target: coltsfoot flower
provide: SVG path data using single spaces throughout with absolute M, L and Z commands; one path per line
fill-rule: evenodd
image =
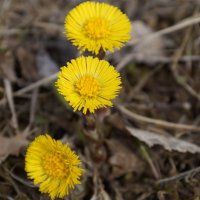
M 36 138 L 30 145 L 27 150 L 25 161 L 25 169 L 28 175 L 28 178 L 33 179 L 35 185 L 39 185 L 39 190 L 43 193 L 48 193 L 51 198 L 59 197 L 62 198 L 68 194 L 75 186 L 75 185 L 80 183 L 80 178 L 83 170 L 79 166 L 81 163 L 78 156 L 70 149 L 68 145 L 56 140 L 52 138 L 48 135 L 41 135 Z
M 105 51 L 107 50 L 114 51 L 114 48 L 120 49 L 124 45 L 122 44 L 130 39 L 130 35 L 131 25 L 129 20 L 127 16 L 121 12 L 118 8 L 111 5 L 105 3 L 95 2 L 89 2 L 89 1 L 80 4 L 69 12 L 65 19 L 65 31 L 66 35 L 72 42 L 76 46 L 83 51 L 87 50 L 93 53 L 98 54 L 101 49 Z
M 99 60 L 98 58 L 94 58 L 90 56 L 86 57 L 82 56 L 78 58 L 71 60 L 71 64 L 68 61 L 67 66 L 62 67 L 57 79 L 56 85 L 60 94 L 62 94 L 67 102 L 74 108 L 74 111 L 79 110 L 83 110 L 84 115 L 89 110 L 92 114 L 96 109 L 104 107 L 113 106 L 111 100 L 115 98 L 119 92 L 119 90 L 121 87 L 121 81 L 120 74 L 116 71 L 114 67 L 110 65 L 107 61 L 103 60 Z

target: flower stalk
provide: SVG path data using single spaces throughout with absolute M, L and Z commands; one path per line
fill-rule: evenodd
M 65 19 L 65 33 L 68 39 L 82 52 L 87 51 L 91 52 L 93 56 L 81 56 L 68 62 L 61 69 L 56 82 L 56 86 L 58 91 L 75 111 L 79 111 L 83 113 L 83 120 L 82 131 L 89 142 L 90 155 L 94 165 L 95 165 L 94 174 L 96 169 L 100 169 L 107 157 L 104 144 L 105 140 L 104 123 L 105 117 L 111 113 L 109 107 L 113 105 L 112 100 L 116 98 L 122 86 L 120 74 L 116 70 L 110 63 L 105 60 L 106 51 L 108 50 L 112 52 L 116 49 L 120 49 L 130 38 L 130 33 L 131 25 L 127 16 L 120 11 L 117 7 L 104 3 L 87 1 L 80 4 L 69 12 Z M 80 178 L 84 169 L 80 168 L 81 162 L 78 157 L 67 145 L 55 140 L 47 135 L 43 135 L 36 138 L 29 146 L 26 154 L 25 167 L 29 178 L 33 180 L 35 185 L 39 185 L 39 190 L 43 193 L 47 193 L 52 199 L 56 197 L 62 198 L 67 195 L 74 189 L 75 185 L 80 183 Z

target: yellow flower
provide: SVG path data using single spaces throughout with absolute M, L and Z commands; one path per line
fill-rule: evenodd
M 122 44 L 130 39 L 130 31 L 131 27 L 130 22 L 127 16 L 121 12 L 118 8 L 111 5 L 105 3 L 95 2 L 89 2 L 89 1 L 80 4 L 69 12 L 65 19 L 65 31 L 66 35 L 72 42 L 76 46 L 83 51 L 87 50 L 97 54 L 101 49 L 105 51 L 109 50 L 113 52 L 114 48 L 120 49 L 124 45 Z
M 74 109 L 74 111 L 83 109 L 83 112 L 85 115 L 88 110 L 92 113 L 99 108 L 108 106 L 112 106 L 111 100 L 115 98 L 119 91 L 121 82 L 119 73 L 106 61 L 91 57 L 92 56 L 86 57 L 83 56 L 71 61 L 71 63 L 67 63 L 67 67 L 65 66 L 61 68 L 61 72 L 59 73 L 57 82 L 56 83 L 58 90 L 65 98 Z
M 41 135 L 36 138 L 30 145 L 27 150 L 25 161 L 25 169 L 27 173 L 29 178 L 34 180 L 34 184 L 39 186 L 39 190 L 43 193 L 48 193 L 51 198 L 59 197 L 62 198 L 69 193 L 71 189 L 73 189 L 75 184 L 79 184 L 80 182 L 79 180 L 83 170 L 79 166 L 81 163 L 78 156 L 72 151 L 67 144 L 60 143 L 62 141 L 57 141 L 48 135 Z

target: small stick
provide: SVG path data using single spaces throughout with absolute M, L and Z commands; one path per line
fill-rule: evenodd
M 155 165 L 154 164 L 154 163 L 151 158 L 146 148 L 142 143 L 140 146 L 140 148 L 141 152 L 144 158 L 145 158 L 149 165 L 150 166 L 155 178 L 158 179 L 160 178 L 160 174 L 157 170 Z
M 171 67 L 172 75 L 173 73 L 174 78 L 178 84 L 184 88 L 187 92 L 198 100 L 200 101 L 200 96 L 190 85 L 186 83 L 187 82 L 183 80 L 180 76 L 177 67 L 178 69 L 178 61 L 181 56 L 190 37 L 192 31 L 192 27 L 190 27 L 187 31 L 184 38 L 182 43 L 180 47 L 176 52 L 174 57 L 174 61 Z
M 200 167 L 198 167 L 187 171 L 174 176 L 162 179 L 156 182 L 156 184 L 159 184 L 160 185 L 175 181 L 177 181 L 183 179 L 185 177 L 189 176 L 193 176 L 197 174 L 198 173 L 200 173 Z
M 27 135 L 30 134 L 30 129 L 33 123 L 35 118 L 36 106 L 38 94 L 38 88 L 35 88 L 32 95 L 31 102 L 30 112 L 29 119 L 29 123 L 23 132 L 24 137 L 25 137 L 29 136 Z
M 15 92 L 14 92 L 13 96 L 16 97 L 14 96 L 19 96 L 28 92 L 32 91 L 34 89 L 39 87 L 52 81 L 56 79 L 58 75 L 58 73 L 54 73 L 54 74 L 48 77 L 42 79 L 36 82 L 31 84 L 32 85 L 28 85 L 28 86 L 21 89 Z M 4 105 L 7 101 L 6 98 L 2 98 L 4 99 L 1 99 L 0 104 L 0 106 Z
M 46 84 L 56 79 L 58 74 L 59 73 L 54 73 L 53 75 L 49 76 L 38 81 L 28 86 L 21 89 L 14 93 L 14 96 L 19 96 L 32 90 L 41 86 L 42 85 Z
M 192 25 L 200 23 L 200 16 L 195 16 L 197 17 L 193 17 L 187 18 L 184 20 L 172 26 L 168 27 L 156 32 L 142 38 L 138 40 L 139 39 L 135 40 L 131 40 L 128 44 L 129 45 L 134 45 L 140 42 L 141 41 L 152 39 L 152 38 L 167 34 L 177 31 Z
M 11 84 L 9 80 L 8 79 L 4 79 L 4 82 L 6 94 L 8 102 L 12 115 L 12 123 L 13 121 L 12 125 L 16 132 L 17 133 L 19 132 L 18 127 L 18 122 L 16 113 L 15 108 L 13 97 L 13 93 Z
M 140 115 L 132 112 L 127 109 L 123 106 L 121 105 L 117 105 L 116 103 L 116 107 L 125 115 L 130 119 L 147 123 L 153 124 L 164 127 L 168 128 L 173 129 L 185 130 L 198 132 L 200 131 L 200 127 L 189 125 L 182 124 L 178 124 L 170 122 L 157 119 L 154 119 L 143 116 Z

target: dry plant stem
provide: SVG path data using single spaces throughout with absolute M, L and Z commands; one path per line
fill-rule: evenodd
M 12 197 L 5 195 L 0 194 L 0 196 L 2 199 L 13 200 L 14 200 Z
M 186 177 L 190 177 L 194 176 L 199 173 L 200 173 L 200 167 L 196 167 L 198 168 L 195 168 L 185 172 L 179 174 L 168 178 L 162 179 L 156 182 L 157 186 L 159 183 L 159 185 L 166 184 L 171 182 L 180 180 Z
M 171 33 L 187 27 L 195 24 L 200 23 L 200 16 L 197 17 L 189 18 L 188 18 L 181 22 L 175 25 L 161 30 L 154 33 L 150 35 L 145 37 L 138 40 L 132 40 L 132 41 L 127 44 L 129 45 L 134 45 L 140 42 L 140 41 L 144 41 L 144 39 L 149 39 L 153 37 Z M 58 73 L 56 73 L 46 78 L 40 80 L 26 87 L 21 89 L 14 93 L 14 96 L 19 96 L 32 90 L 37 87 L 39 87 L 56 79 Z M 118 64 L 117 69 L 118 71 L 122 69 L 126 64 L 132 60 L 132 56 L 130 55 L 127 56 L 129 57 L 126 57 Z M 10 30 L 5 30 L 2 32 L 0 32 L 0 36 L 2 35 L 4 36 L 8 34 L 12 29 Z M 6 103 L 6 99 L 5 98 L 0 100 L 0 106 L 5 104 Z M 12 31 L 15 33 L 17 32 L 18 33 L 21 31 L 18 29 Z
M 177 67 L 178 69 L 178 61 L 181 56 L 182 55 L 186 45 L 187 45 L 187 43 L 190 37 L 192 31 L 192 27 L 190 27 L 187 31 L 185 35 L 184 39 L 181 46 L 177 51 L 174 57 L 174 61 L 172 67 L 171 65 L 171 70 L 174 77 L 177 83 L 184 88 L 187 92 L 198 100 L 200 101 L 200 96 L 190 85 L 186 83 L 187 82 L 183 80 L 179 74 Z
M 131 98 L 143 88 L 153 75 L 163 67 L 163 65 L 161 66 L 159 66 L 155 68 L 155 69 L 148 73 L 142 76 L 140 80 L 138 82 L 136 86 L 132 89 L 127 98 L 128 101 L 132 99 Z
M 105 159 L 106 155 L 105 149 L 103 144 L 104 140 L 103 134 L 102 133 L 101 126 L 102 120 L 97 110 L 95 113 L 95 114 L 88 113 L 84 116 L 83 114 L 83 123 L 84 121 L 83 129 L 83 133 L 90 143 L 89 144 L 90 151 L 91 157 L 95 165 L 96 163 L 100 168 Z M 100 59 L 103 59 L 105 56 L 105 52 L 101 49 L 98 55 L 96 56 Z
M 132 46 L 137 44 L 142 41 L 144 42 L 153 39 L 151 38 L 159 37 L 166 34 L 169 34 L 182 29 L 193 25 L 196 24 L 200 23 L 200 16 L 195 16 L 197 17 L 188 18 L 174 25 L 163 29 L 159 31 L 153 33 L 147 36 L 145 36 L 142 38 L 134 40 L 134 39 L 129 42 L 128 45 Z M 128 55 L 123 58 L 121 62 L 117 65 L 116 69 L 119 71 L 123 69 L 128 63 L 134 59 L 134 55 Z M 169 60 L 166 61 L 169 62 Z
M 15 190 L 18 195 L 22 193 L 21 192 L 18 186 L 12 178 L 13 177 L 9 176 L 9 171 L 5 165 L 3 167 L 6 173 L 6 179 L 11 183 Z
M 150 156 L 146 147 L 142 144 L 141 143 L 140 148 L 141 152 L 144 158 L 145 158 L 149 165 L 150 166 L 155 178 L 158 179 L 160 178 L 160 174 L 156 168 Z
M 123 58 L 118 64 L 116 67 L 117 71 L 121 71 L 126 65 L 132 61 L 139 62 L 141 62 L 149 64 L 149 59 L 152 64 L 169 64 L 173 62 L 174 62 L 174 58 L 170 57 L 162 56 L 149 56 L 145 55 L 145 56 L 141 54 L 129 54 Z M 199 62 L 200 60 L 200 56 L 198 55 L 186 55 L 179 58 L 178 62 Z M 144 58 L 141 58 L 142 57 Z
M 56 73 L 50 76 L 40 80 L 28 86 L 21 89 L 14 93 L 14 96 L 19 96 L 32 90 L 39 87 L 40 86 L 41 86 L 50 82 L 56 79 L 58 75 L 58 73 Z
M 189 131 L 198 132 L 200 131 L 200 127 L 192 126 L 193 125 L 178 124 L 161 120 L 157 119 L 154 119 L 143 116 L 140 115 L 132 112 L 127 109 L 123 106 L 121 105 L 117 105 L 116 103 L 116 106 L 122 113 L 123 114 L 127 117 L 132 120 L 134 120 L 145 123 L 153 124 L 159 126 L 160 126 L 171 129 L 185 130 Z
M 46 84 L 50 82 L 51 82 L 57 78 L 58 73 L 56 73 L 48 77 L 42 79 L 23 88 L 15 92 L 14 93 L 13 95 L 14 97 L 19 96 L 26 93 L 31 91 L 34 90 L 34 89 Z M 4 105 L 6 102 L 6 98 L 2 98 L 4 99 L 1 99 L 0 104 L 0 106 Z
M 150 35 L 140 39 L 141 40 L 133 40 L 128 43 L 128 45 L 134 45 L 138 43 L 138 42 L 142 40 L 142 41 L 152 39 L 154 37 L 156 37 L 171 33 L 182 29 L 192 25 L 200 23 L 200 16 L 195 16 L 197 17 L 193 17 L 187 18 L 181 22 L 178 23 L 174 25 L 161 30 L 151 34 Z
M 16 113 L 15 106 L 13 98 L 13 93 L 11 84 L 9 80 L 8 79 L 4 79 L 4 84 L 7 98 L 8 102 L 12 115 L 12 126 L 17 134 L 18 132 L 19 134 L 18 123 L 17 117 Z
M 30 132 L 30 130 L 34 121 L 35 117 L 36 108 L 38 93 L 38 88 L 35 88 L 32 95 L 31 101 L 30 114 L 29 119 L 29 123 L 28 125 L 23 132 L 24 137 L 28 136 Z
M 87 115 L 82 115 L 83 119 L 83 133 L 85 134 L 86 138 L 93 142 L 95 142 L 95 143 L 99 141 L 99 139 L 96 133 L 96 120 L 94 115 L 90 113 L 85 114 Z

